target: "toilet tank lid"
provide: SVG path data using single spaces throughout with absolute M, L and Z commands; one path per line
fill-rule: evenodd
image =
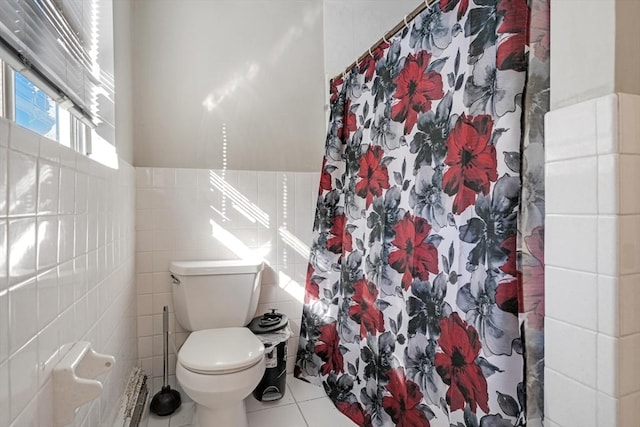
M 170 265 L 170 272 L 178 275 L 185 276 L 214 275 L 240 274 L 245 273 L 255 273 L 260 272 L 263 268 L 263 261 L 254 259 L 244 259 L 240 260 L 215 260 L 193 261 L 173 261 Z

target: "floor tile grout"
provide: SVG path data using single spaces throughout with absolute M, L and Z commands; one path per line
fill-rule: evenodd
M 297 400 L 296 402 L 296 406 L 298 407 L 298 411 L 299 411 L 304 421 L 306 426 L 304 427 L 309 427 L 309 422 L 308 422 L 302 409 L 298 404 Z

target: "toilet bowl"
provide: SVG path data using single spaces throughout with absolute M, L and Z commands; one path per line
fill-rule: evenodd
M 196 413 L 200 427 L 226 426 L 243 427 L 247 426 L 244 398 L 248 396 L 257 385 L 265 372 L 264 347 L 261 341 L 246 328 L 238 327 L 205 330 L 193 332 L 179 351 L 176 369 L 176 377 L 186 394 L 197 404 Z
M 263 266 L 261 261 L 194 261 L 172 262 L 170 268 L 173 281 L 173 294 L 176 317 L 179 324 L 191 333 L 178 352 L 176 371 L 176 377 L 183 390 L 196 403 L 196 414 L 199 427 L 248 427 L 244 400 L 259 383 L 265 371 L 264 348 L 262 343 L 246 326 L 255 314 L 260 288 L 260 279 Z

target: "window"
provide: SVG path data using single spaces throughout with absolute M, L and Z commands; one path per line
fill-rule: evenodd
M 58 105 L 48 95 L 20 73 L 13 71 L 14 89 L 15 122 L 19 125 L 46 137 L 53 140 L 59 141 Z
M 14 121 L 18 124 L 48 138 L 55 140 L 110 166 L 117 166 L 117 155 L 115 150 L 114 105 L 115 93 L 113 71 L 113 0 L 84 0 L 80 1 L 44 0 L 0 0 L 0 60 L 5 61 L 0 70 L 0 115 Z
M 6 63 L 0 60 L 0 116 L 13 121 L 17 124 L 47 138 L 57 141 L 62 144 L 84 154 L 90 154 L 87 149 L 87 143 L 90 128 L 59 105 L 48 93 L 26 76 L 14 70 Z

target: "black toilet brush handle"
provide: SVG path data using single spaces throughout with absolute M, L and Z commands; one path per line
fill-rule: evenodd
M 172 390 L 168 384 L 168 375 L 169 371 L 168 366 L 168 318 L 169 314 L 168 310 L 168 306 L 163 306 L 163 331 L 164 339 L 163 354 L 164 358 L 163 371 L 163 388 L 155 394 L 150 405 L 150 411 L 155 414 L 161 416 L 168 416 L 175 412 L 181 405 L 181 400 L 180 393 L 176 390 Z
M 163 385 L 165 388 L 168 384 L 168 336 L 169 332 L 168 331 L 169 327 L 168 326 L 169 322 L 168 319 L 169 317 L 168 306 L 163 306 L 163 335 L 164 340 L 163 353 Z

